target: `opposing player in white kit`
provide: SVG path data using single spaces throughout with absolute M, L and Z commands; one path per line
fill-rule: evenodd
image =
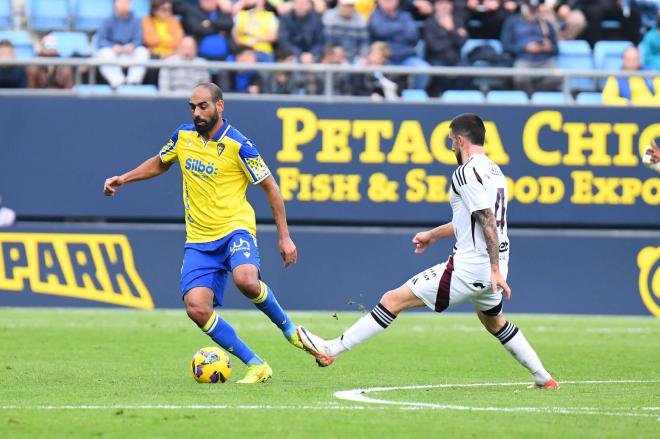
M 507 187 L 505 178 L 499 167 L 484 154 L 485 127 L 482 120 L 475 114 L 462 114 L 453 119 L 450 126 L 450 138 L 459 166 L 452 175 L 450 199 L 453 221 L 428 231 L 417 233 L 413 239 L 416 253 L 421 253 L 439 239 L 455 236 L 454 254 L 445 262 L 434 266 L 413 277 L 400 287 L 385 293 L 376 307 L 337 338 L 332 340 L 324 340 L 303 327 L 298 327 L 298 334 L 307 351 L 313 354 L 321 367 L 334 363 L 334 357 L 352 348 L 387 328 L 402 310 L 425 305 L 438 312 L 469 300 L 474 304 L 478 317 L 486 329 L 533 375 L 534 387 L 558 389 L 558 384 L 544 368 L 540 360 L 517 326 L 505 319 L 502 313 L 502 291 L 509 300 L 511 292 L 506 280 L 508 270 L 509 244 L 507 233 Z

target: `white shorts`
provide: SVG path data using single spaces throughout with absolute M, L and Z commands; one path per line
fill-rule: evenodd
M 416 296 L 424 302 L 428 307 L 437 312 L 441 312 L 448 308 L 470 300 L 479 310 L 484 311 L 492 310 L 499 313 L 496 309 L 502 302 L 502 292 L 493 293 L 490 281 L 471 279 L 467 279 L 456 272 L 453 265 L 453 256 L 450 256 L 447 262 L 433 266 L 409 279 L 406 284 Z

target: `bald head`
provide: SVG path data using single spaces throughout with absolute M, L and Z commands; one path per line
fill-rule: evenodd
M 223 99 L 223 92 L 221 88 L 217 85 L 213 83 L 208 82 L 206 83 L 201 83 L 196 86 L 193 90 L 193 94 L 202 90 L 205 90 L 209 95 L 211 101 L 215 103 Z
M 628 47 L 624 52 L 622 58 L 622 62 L 623 70 L 635 71 L 640 70 L 640 57 L 638 49 L 634 47 Z

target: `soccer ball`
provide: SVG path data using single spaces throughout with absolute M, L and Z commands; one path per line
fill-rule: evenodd
M 197 382 L 204 383 L 223 383 L 230 378 L 232 370 L 232 364 L 228 354 L 223 350 L 217 347 L 208 347 L 198 350 L 194 355 L 191 362 L 191 372 L 193 377 Z

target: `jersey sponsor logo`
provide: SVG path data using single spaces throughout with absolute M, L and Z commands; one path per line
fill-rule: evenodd
M 145 309 L 154 309 L 153 301 L 135 266 L 130 243 L 125 235 L 103 234 L 53 234 L 31 233 L 0 233 L 0 292 L 14 292 L 55 295 L 102 302 L 129 307 Z
M 233 255 L 238 251 L 242 251 L 245 257 L 248 258 L 250 257 L 251 247 L 249 242 L 241 238 L 240 237 L 238 242 L 233 242 L 230 248 L 230 254 Z
M 217 175 L 218 169 L 213 162 L 208 162 L 205 164 L 202 160 L 187 158 L 185 162 L 185 169 L 194 172 L 202 174 L 211 175 Z
M 639 289 L 642 300 L 644 304 L 651 313 L 657 317 L 660 317 L 660 247 L 654 247 L 650 246 L 644 248 L 638 253 L 637 260 L 637 264 L 639 268 Z

